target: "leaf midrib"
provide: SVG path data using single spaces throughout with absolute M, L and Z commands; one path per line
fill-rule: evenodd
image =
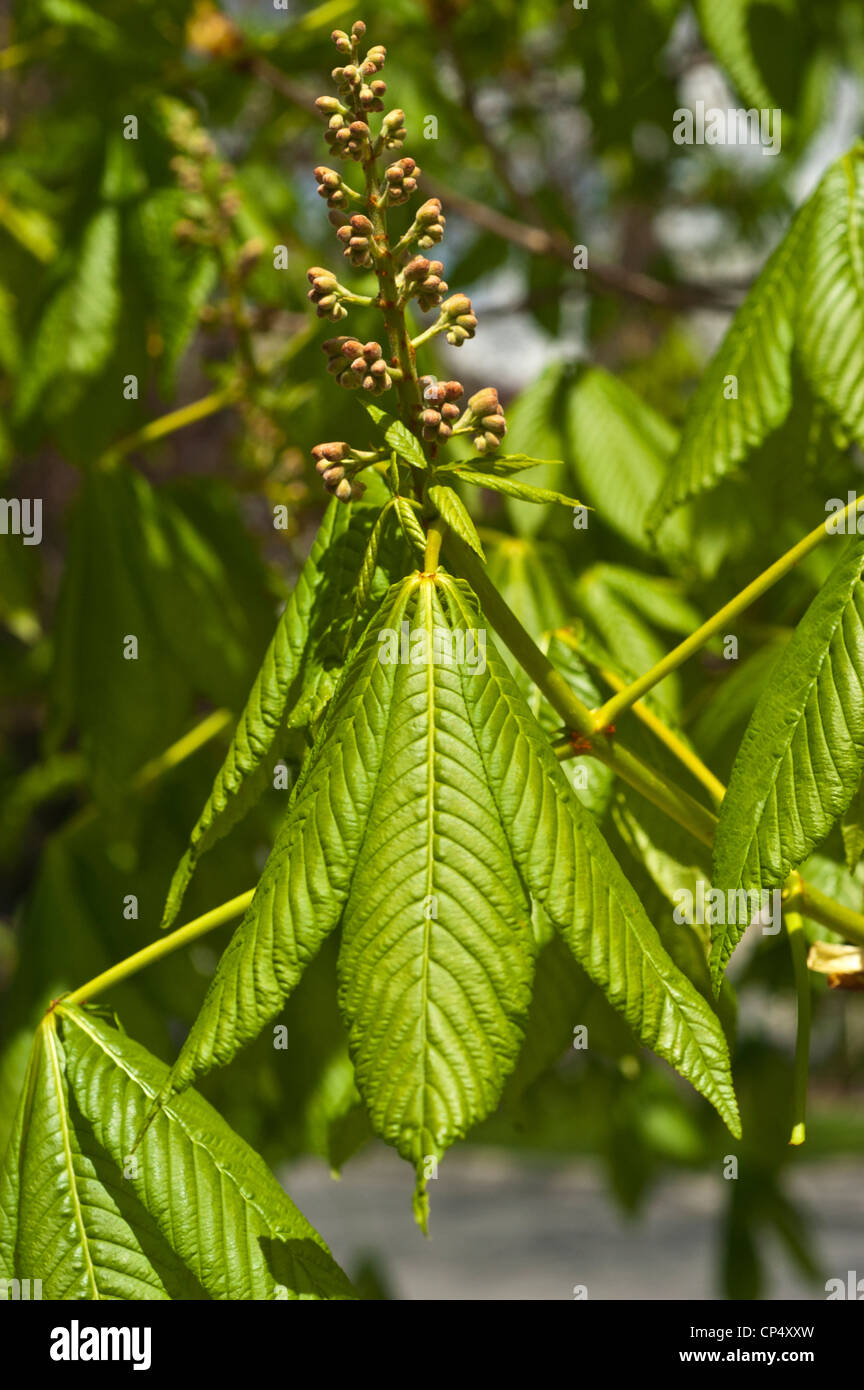
M 102 1300 L 98 1287 L 80 1200 L 73 1160 L 68 1114 L 65 1102 L 64 1079 L 60 1070 L 57 1046 L 55 1013 L 47 1016 L 43 1025 L 45 1045 L 53 1077 L 63 1145 L 63 1154 L 73 1206 L 73 1215 L 80 1232 L 81 1243 L 86 1265 L 86 1271 L 93 1293 L 93 1301 Z

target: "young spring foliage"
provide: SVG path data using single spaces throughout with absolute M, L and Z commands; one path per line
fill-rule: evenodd
M 794 367 L 798 366 L 814 397 L 827 410 L 838 427 L 860 443 L 864 438 L 864 309 L 860 281 L 864 242 L 864 148 L 856 146 L 829 170 L 808 202 L 801 208 L 747 296 L 715 356 L 702 377 L 690 407 L 676 459 L 653 508 L 653 525 L 689 498 L 714 488 L 778 430 L 793 406 Z
M 393 1146 L 414 1168 L 416 1217 L 426 1228 L 429 1178 L 448 1149 L 552 1066 L 591 1003 L 604 1006 L 629 1063 L 639 1043 L 670 1064 L 740 1137 L 741 1126 L 730 1066 L 730 986 L 718 987 L 744 923 L 718 923 L 709 952 L 706 930 L 670 930 L 669 903 L 712 873 L 718 889 L 782 888 L 796 915 L 808 907 L 798 870 L 841 817 L 850 866 L 861 855 L 864 742 L 861 541 L 836 549 L 827 581 L 788 642 L 756 653 L 713 732 L 719 742 L 753 712 L 726 791 L 696 751 L 710 741 L 682 733 L 682 662 L 719 634 L 675 577 L 687 559 L 689 502 L 765 460 L 805 386 L 804 415 L 862 442 L 861 150 L 853 150 L 828 173 L 759 276 L 689 406 L 682 433 L 604 368 L 553 364 L 505 417 L 497 391 L 418 374 L 417 353 L 439 335 L 458 349 L 479 326 L 469 298 L 450 291 L 433 251 L 445 234 L 441 200 L 421 198 L 422 173 L 403 149 L 405 113 L 385 110 L 382 46 L 362 50 L 363 24 L 336 39 L 335 94 L 318 99 L 332 158 L 359 178 L 319 165 L 314 174 L 347 266 L 365 277 L 359 294 L 321 265 L 307 271 L 317 316 L 340 326 L 355 310 L 380 316 L 380 342 L 340 333 L 322 344 L 334 384 L 357 395 L 356 440 L 318 443 L 312 455 L 330 502 L 168 892 L 162 926 L 174 925 L 198 861 L 261 797 L 288 742 L 305 748 L 268 860 L 171 1070 L 82 1001 L 193 938 L 167 936 L 52 1006 L 38 1027 L 0 1182 L 0 1278 L 41 1278 L 48 1298 L 352 1298 L 351 1285 L 259 1158 L 189 1086 L 215 1067 L 228 1065 L 314 982 L 310 1019 L 339 957 L 321 1095 L 337 1074 L 340 1111 Z M 145 715 L 179 689 L 236 706 L 233 690 L 201 681 L 200 669 L 243 667 L 229 575 L 183 511 L 112 451 L 88 478 L 65 587 L 55 740 L 77 722 L 99 783 L 130 772 L 155 751 L 142 714 L 132 746 L 123 747 L 128 690 L 101 680 L 108 636 L 133 625 L 164 660 L 148 667 Z M 77 274 L 51 299 L 19 389 L 16 412 L 28 418 L 64 372 L 74 389 L 106 363 L 118 323 L 118 214 L 109 208 L 83 226 Z M 162 322 L 168 378 L 216 274 L 208 236 L 231 232 L 233 192 L 220 211 L 218 190 L 183 234 L 197 250 L 186 296 Z M 581 503 L 640 559 L 568 558 L 539 529 Z M 158 291 L 173 296 L 185 277 L 158 271 L 159 226 L 177 217 L 177 198 L 136 203 L 133 216 Z M 184 117 L 186 191 L 219 172 L 214 144 Z M 499 495 L 519 537 L 486 532 L 476 520 L 478 491 Z M 736 25 L 709 27 L 714 46 L 730 45 L 740 83 L 754 80 Z M 854 910 L 822 904 L 820 920 L 856 931 Z M 77 340 L 67 363 L 53 346 L 68 334 Z M 235 901 L 204 915 L 221 923 L 237 912 Z M 91 606 L 107 616 L 102 631 L 82 620 Z M 724 610 L 735 620 L 752 600 L 739 595 Z M 259 373 L 252 353 L 240 374 L 247 385 Z M 237 292 L 242 247 L 227 262 Z M 79 619 L 88 654 L 75 662 Z M 414 312 L 438 315 L 417 333 Z M 603 1097 L 627 1080 L 621 1065 Z M 790 551 L 775 579 L 798 562 Z
M 143 1048 L 94 1012 L 62 1005 L 46 1016 L 37 1033 L 15 1125 L 0 1174 L 0 1278 L 41 1279 L 44 1299 L 323 1299 L 352 1297 L 351 1286 L 327 1250 L 259 1158 L 202 1098 L 191 1091 L 160 1110 L 137 1150 L 135 1141 L 153 1097 L 164 1083 L 166 1068 Z

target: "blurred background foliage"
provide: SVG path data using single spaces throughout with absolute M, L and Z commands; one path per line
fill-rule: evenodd
M 4 1140 L 34 1024 L 50 999 L 143 945 L 155 933 L 166 887 L 324 504 L 309 453 L 320 439 L 362 440 L 363 412 L 323 371 L 322 330 L 306 302 L 306 266 L 339 263 L 311 172 L 325 152 L 312 104 L 333 61 L 329 30 L 359 17 L 353 0 L 314 5 L 170 0 L 21 0 L 0 21 L 0 493 L 44 499 L 42 545 L 0 536 L 0 1145 Z M 488 495 L 476 508 L 492 576 L 523 621 L 578 683 L 592 678 L 571 647 L 597 645 L 622 674 L 638 673 L 821 518 L 826 497 L 855 485 L 856 457 L 817 422 L 802 385 L 790 421 L 714 494 L 675 514 L 654 546 L 644 516 L 668 468 L 691 390 L 755 272 L 823 171 L 862 131 L 864 11 L 857 1 L 593 0 L 586 10 L 555 0 L 370 0 L 363 12 L 373 40 L 387 45 L 389 98 L 404 109 L 424 192 L 442 197 L 448 222 L 444 256 L 449 287 L 472 294 L 481 321 L 476 341 L 438 354 L 436 368 L 473 388 L 495 382 L 508 408 L 508 449 L 566 461 L 568 487 L 595 508 L 588 531 L 573 531 L 570 516 Z M 737 960 L 737 1080 L 746 1122 L 739 1182 L 719 1181 L 728 1139 L 706 1105 L 639 1054 L 628 1029 L 552 942 L 545 950 L 526 1048 L 501 1110 L 476 1136 L 477 1143 L 596 1158 L 620 1207 L 634 1213 L 670 1171 L 716 1172 L 727 1212 L 717 1248 L 717 1291 L 742 1298 L 771 1292 L 760 1243 L 770 1228 L 808 1279 L 824 1278 L 805 1225 L 783 1188 L 787 1165 L 861 1149 L 864 1045 L 860 1008 L 817 984 L 809 1140 L 803 1153 L 787 1147 L 794 1015 L 791 968 L 782 938 L 766 938 Z M 287 1053 L 266 1037 L 202 1087 L 227 1119 L 274 1164 L 315 1153 L 336 1169 L 368 1139 L 335 1004 L 335 945 L 327 945 L 286 1010 Z M 817 553 L 745 617 L 732 670 L 717 646 L 658 688 L 654 698 L 724 778 L 754 702 L 789 632 L 823 579 L 827 557 Z M 698 849 L 592 767 L 585 794 L 681 965 L 708 991 L 700 945 L 671 928 L 670 883 L 698 870 Z M 169 1059 L 197 1009 L 227 931 L 137 976 L 111 998 L 130 1033 Z M 672 112 L 693 103 L 782 107 L 782 154 L 673 144 Z M 190 917 L 250 887 L 261 871 L 285 793 L 275 790 L 197 875 L 187 903 Z M 862 878 L 845 870 L 839 834 L 805 870 L 817 884 L 862 908 Z M 120 661 L 121 638 L 131 632 L 147 660 Z M 572 1050 L 574 1018 L 589 1025 L 591 1050 Z M 284 755 L 294 773 L 305 747 L 299 734 Z M 361 310 L 350 325 L 362 339 L 374 331 Z M 588 246 L 588 270 L 573 269 L 574 246 Z M 728 1029 L 736 1028 L 733 993 L 722 999 Z M 189 234 L 189 221 L 210 229 L 204 245 Z

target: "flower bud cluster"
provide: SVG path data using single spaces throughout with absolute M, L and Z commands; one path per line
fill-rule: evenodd
M 380 137 L 383 147 L 389 149 L 397 149 L 401 147 L 406 137 L 405 114 L 403 110 L 396 108 L 386 114 L 382 120 Z
M 343 188 L 341 175 L 337 171 L 325 166 L 317 166 L 313 172 L 318 185 L 318 192 L 321 197 L 326 199 L 328 208 L 335 209 L 342 209 L 346 207 L 348 198 Z
M 424 202 L 415 214 L 414 224 L 417 234 L 417 243 L 420 248 L 427 249 L 443 239 L 445 223 L 446 220 L 442 212 L 442 207 L 439 199 L 433 198 Z
M 448 325 L 445 334 L 446 340 L 453 346 L 460 346 L 466 340 L 474 337 L 477 324 L 477 319 L 473 312 L 470 298 L 463 294 L 457 294 L 452 296 L 441 305 L 441 312 Z
M 417 191 L 417 181 L 421 172 L 415 161 L 409 155 L 388 166 L 385 170 L 386 197 L 389 204 L 396 205 L 406 202 Z
M 375 75 L 383 68 L 386 57 L 386 50 L 383 45 L 372 45 L 361 62 L 359 49 L 361 40 L 365 34 L 365 24 L 358 20 L 352 27 L 350 35 L 341 30 L 334 30 L 331 37 L 339 53 L 350 60 L 346 65 L 335 67 L 331 73 L 342 101 L 335 106 L 329 98 L 319 98 L 318 107 L 331 118 L 330 128 L 336 133 L 344 127 L 333 123 L 333 116 L 345 117 L 349 112 L 345 109 L 379 112 L 384 109 L 383 98 L 386 91 L 386 83 Z
M 344 247 L 344 254 L 356 268 L 372 268 L 371 239 L 374 230 L 372 222 L 364 214 L 354 214 L 348 221 L 337 229 L 336 235 Z
M 405 266 L 402 272 L 402 280 L 407 298 L 416 297 L 421 310 L 425 312 L 439 306 L 449 286 L 442 278 L 444 268 L 442 262 L 435 260 L 431 261 L 419 255 L 412 258 Z
M 497 389 L 493 387 L 485 387 L 470 397 L 467 404 L 467 410 L 459 423 L 478 430 L 473 437 L 474 447 L 482 454 L 496 450 L 507 431 L 506 421 L 498 397 Z
M 368 154 L 371 132 L 367 123 L 359 119 L 350 120 L 338 112 L 331 116 L 325 138 L 333 153 L 342 158 L 349 158 L 359 162 Z
M 460 382 L 455 381 L 439 382 L 432 376 L 425 376 L 419 379 L 426 407 L 421 413 L 419 419 L 424 440 L 444 442 L 452 435 L 455 424 L 460 415 L 460 410 L 456 402 L 462 397 L 464 389 Z
M 379 343 L 372 341 L 362 344 L 358 339 L 350 337 L 338 337 L 326 340 L 322 347 L 328 358 L 328 371 L 334 375 L 338 384 L 349 390 L 361 388 L 374 395 L 379 395 L 392 387 L 393 381 Z
M 307 277 L 312 287 L 308 293 L 308 298 L 315 304 L 318 317 L 327 318 L 336 323 L 347 316 L 347 310 L 341 302 L 341 287 L 333 273 L 321 267 L 311 267 L 307 272 Z
M 326 490 L 337 497 L 340 501 L 346 503 L 363 495 L 365 488 L 362 482 L 353 479 L 350 475 L 354 460 L 349 446 L 345 441 L 320 443 L 312 449 L 312 454 L 316 461 L 316 469 L 323 479 Z

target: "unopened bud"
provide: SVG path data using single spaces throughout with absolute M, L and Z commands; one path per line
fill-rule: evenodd
M 419 225 L 424 226 L 438 221 L 441 215 L 441 204 L 439 199 L 435 198 L 426 201 L 417 211 L 415 215 L 415 220 Z
M 328 460 L 332 462 L 341 461 L 349 451 L 349 444 L 344 441 L 333 441 L 318 444 L 312 448 L 312 455 L 318 460 Z
M 473 416 L 479 419 L 485 416 L 498 413 L 499 405 L 497 388 L 492 387 L 486 387 L 477 392 L 468 399 L 467 406 Z

